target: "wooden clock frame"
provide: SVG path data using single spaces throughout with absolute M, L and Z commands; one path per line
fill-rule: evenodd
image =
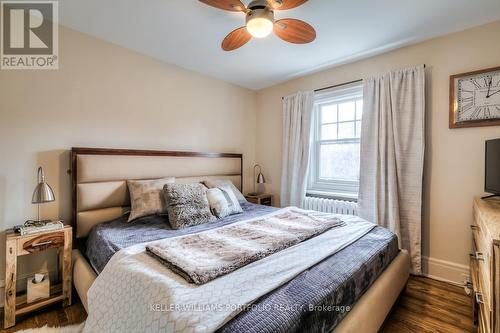
M 462 77 L 480 74 L 497 71 L 500 71 L 500 66 L 491 68 L 474 71 L 452 75 L 450 76 L 450 80 L 449 111 L 449 129 L 462 128 L 474 127 L 493 126 L 500 126 L 500 119 L 485 120 L 469 121 L 459 123 L 455 122 L 455 85 L 454 83 L 455 79 Z

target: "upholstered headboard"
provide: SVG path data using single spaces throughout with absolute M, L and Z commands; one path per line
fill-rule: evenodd
M 188 183 L 211 179 L 230 179 L 242 192 L 243 180 L 242 170 L 243 158 L 242 154 L 226 153 L 208 153 L 165 151 L 90 148 L 72 148 L 71 153 L 72 188 L 73 196 L 72 200 L 73 210 L 73 227 L 76 239 L 86 237 L 92 226 L 119 217 L 129 209 L 130 203 L 128 189 L 126 183 L 126 179 L 151 179 L 171 176 L 176 177 L 176 182 Z

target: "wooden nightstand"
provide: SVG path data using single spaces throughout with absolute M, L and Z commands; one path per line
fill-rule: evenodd
M 272 195 L 270 194 L 266 194 L 252 195 L 249 194 L 245 195 L 246 200 L 252 203 L 257 204 L 269 206 L 273 205 L 272 204 Z
M 54 231 L 44 232 L 22 236 L 12 230 L 6 231 L 6 262 L 5 285 L 4 328 L 8 328 L 15 325 L 16 316 L 28 313 L 35 310 L 62 300 L 64 306 L 71 305 L 72 271 L 71 273 L 72 230 L 71 226 L 65 226 L 63 229 Z M 37 253 L 54 248 L 58 249 L 58 257 L 59 281 L 62 281 L 50 287 L 50 297 L 28 304 L 26 300 L 26 294 L 22 295 L 16 295 L 17 257 Z

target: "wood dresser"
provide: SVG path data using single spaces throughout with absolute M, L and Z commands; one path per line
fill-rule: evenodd
M 474 296 L 474 317 L 477 318 L 479 332 L 490 333 L 500 333 L 500 199 L 496 198 L 485 199 L 475 198 L 473 206 L 474 223 L 471 227 L 473 236 L 473 252 L 471 255 L 471 278 L 473 286 Z

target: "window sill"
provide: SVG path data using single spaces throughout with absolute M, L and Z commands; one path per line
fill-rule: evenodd
M 339 193 L 335 192 L 330 192 L 314 190 L 307 190 L 306 195 L 306 196 L 313 197 L 324 198 L 336 200 L 342 200 L 346 201 L 357 202 L 358 200 L 358 195 L 356 194 Z

